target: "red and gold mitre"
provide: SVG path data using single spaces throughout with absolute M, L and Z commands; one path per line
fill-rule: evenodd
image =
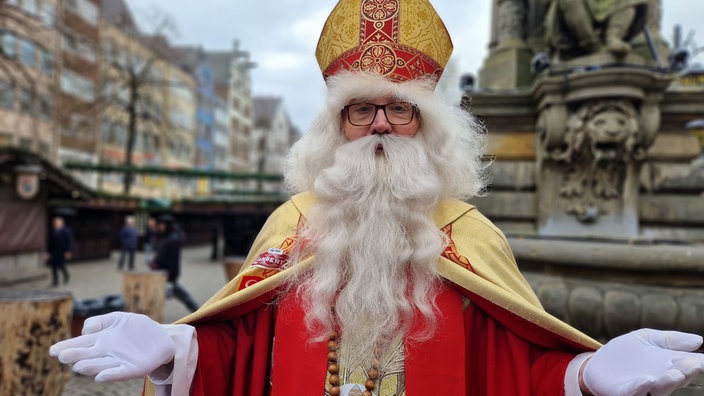
M 329 16 L 323 28 L 316 51 L 316 57 L 325 79 L 343 70 L 364 71 L 381 75 L 395 81 L 405 81 L 430 76 L 439 79 L 453 49 L 451 39 L 442 21 L 428 0 L 340 0 Z

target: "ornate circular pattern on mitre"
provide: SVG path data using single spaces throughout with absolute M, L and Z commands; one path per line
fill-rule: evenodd
M 430 76 L 439 79 L 452 51 L 452 42 L 444 25 L 428 0 L 340 0 L 329 16 L 323 28 L 316 50 L 316 54 L 324 79 L 342 70 L 359 70 L 383 75 L 393 80 L 402 81 Z
M 396 56 L 394 50 L 390 47 L 383 44 L 373 44 L 366 48 L 360 56 L 360 60 L 359 65 L 360 69 L 369 71 L 377 74 L 386 75 L 390 74 L 396 68 Z
M 362 7 L 362 13 L 366 19 L 380 21 L 387 20 L 396 16 L 399 9 L 399 2 L 396 0 L 374 0 L 363 2 Z

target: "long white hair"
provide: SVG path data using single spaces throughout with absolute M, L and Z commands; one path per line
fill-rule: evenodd
M 439 96 L 432 95 L 432 82 L 424 80 L 396 83 L 369 74 L 347 73 L 329 78 L 329 99 L 309 132 L 293 148 L 285 164 L 285 178 L 292 192 L 313 191 L 316 195 L 316 204 L 307 215 L 301 237 L 306 243 L 292 252 L 291 266 L 306 256 L 315 255 L 315 261 L 309 272 L 296 274 L 289 284 L 304 300 L 307 326 L 315 339 L 321 339 L 338 325 L 342 329 L 343 341 L 369 351 L 387 345 L 398 336 L 407 335 L 419 340 L 428 338 L 435 331 L 436 315 L 435 299 L 440 279 L 436 270 L 437 259 L 446 244 L 445 237 L 433 222 L 433 211 L 443 198 L 467 198 L 480 192 L 484 184 L 481 157 L 484 146 L 483 129 L 469 113 L 448 106 Z M 348 142 L 341 129 L 341 109 L 352 98 L 360 100 L 388 96 L 415 103 L 419 108 L 420 128 L 415 138 L 390 135 L 374 135 Z M 414 310 L 423 315 L 425 326 L 416 334 L 408 334 Z M 376 149 L 380 143 L 384 148 L 381 156 Z
M 400 83 L 387 80 L 381 76 L 359 72 L 342 72 L 327 79 L 328 97 L 322 109 L 314 120 L 309 131 L 293 146 L 284 163 L 284 178 L 289 191 L 294 194 L 300 192 L 313 190 L 315 180 L 322 170 L 333 164 L 335 151 L 347 141 L 341 130 L 341 108 L 353 98 L 359 99 L 392 96 L 404 101 L 415 103 L 419 110 L 421 125 L 416 137 L 424 142 L 430 156 L 436 161 L 443 188 L 442 195 L 447 198 L 468 199 L 480 193 L 485 185 L 486 174 L 482 159 L 486 147 L 484 126 L 469 112 L 450 105 L 439 95 L 431 94 L 436 83 L 432 80 L 418 79 Z

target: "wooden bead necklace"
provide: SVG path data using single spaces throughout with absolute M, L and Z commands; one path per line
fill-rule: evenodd
M 329 337 L 328 346 L 328 366 L 327 370 L 329 374 L 328 381 L 330 385 L 330 396 L 341 396 L 340 382 L 338 356 L 338 349 L 339 345 L 337 333 L 333 331 Z M 367 379 L 364 385 L 366 389 L 362 394 L 362 396 L 372 396 L 373 392 L 376 388 L 376 382 L 379 377 L 379 371 L 380 361 L 376 356 L 376 350 L 375 355 L 372 359 L 371 366 L 367 371 Z

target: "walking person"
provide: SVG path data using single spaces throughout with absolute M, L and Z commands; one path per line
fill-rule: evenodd
M 175 222 L 174 218 L 170 215 L 162 215 L 157 222 L 157 229 L 159 234 L 156 254 L 152 268 L 159 270 L 166 270 L 168 274 L 168 280 L 169 286 L 167 292 L 167 297 L 175 297 L 185 305 L 189 310 L 194 311 L 200 307 L 185 288 L 178 284 L 178 279 L 180 275 L 180 267 L 181 247 L 183 240 L 183 233 Z
M 46 258 L 52 270 L 52 287 L 58 286 L 58 271 L 62 271 L 64 284 L 68 283 L 70 276 L 66 266 L 66 261 L 72 259 L 72 254 L 74 242 L 74 236 L 72 231 L 65 224 L 63 217 L 57 216 L 52 219 L 52 230 L 50 233 L 48 243 L 48 250 Z
M 134 270 L 134 265 L 135 253 L 138 243 L 138 233 L 135 226 L 135 219 L 132 215 L 125 218 L 125 223 L 120 231 L 119 236 L 121 245 L 121 249 L 118 264 L 118 270 L 122 270 L 124 266 L 125 257 L 127 257 L 129 270 Z

